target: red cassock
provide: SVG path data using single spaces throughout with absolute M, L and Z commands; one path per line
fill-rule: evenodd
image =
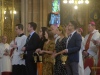
M 2 75 L 11 75 L 11 72 L 2 72 Z
M 90 70 L 93 66 L 94 68 L 94 59 L 93 58 L 89 58 L 89 57 L 85 59 L 84 62 L 84 68 L 88 67 L 89 65 Z

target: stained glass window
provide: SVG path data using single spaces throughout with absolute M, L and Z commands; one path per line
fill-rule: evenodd
M 60 9 L 60 0 L 52 0 L 52 14 L 51 12 L 49 24 L 51 25 L 55 25 L 59 26 L 60 24 L 60 13 L 59 15 Z
M 60 0 L 52 0 L 52 12 L 54 12 L 55 13 L 60 11 Z

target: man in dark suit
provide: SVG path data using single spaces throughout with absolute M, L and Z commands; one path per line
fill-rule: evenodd
M 68 30 L 70 33 L 66 43 L 66 49 L 61 52 L 62 53 L 67 53 L 68 57 L 67 63 L 67 67 L 68 75 L 79 75 L 78 70 L 79 54 L 79 51 L 81 47 L 81 43 L 82 39 L 80 35 L 76 32 L 77 24 L 75 21 L 70 21 L 67 27 L 68 27 Z
M 39 41 L 40 40 L 38 35 L 35 31 L 37 27 L 37 24 L 33 22 L 29 22 L 31 23 L 28 23 L 28 31 L 30 34 L 27 39 L 26 42 L 25 46 L 21 49 L 24 50 L 26 52 L 26 56 L 25 61 L 26 67 L 27 75 L 37 75 L 37 67 L 35 62 L 34 61 L 33 54 L 38 47 Z

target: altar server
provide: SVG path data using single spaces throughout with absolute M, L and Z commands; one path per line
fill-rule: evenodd
M 12 55 L 12 75 L 25 75 L 26 74 L 25 67 L 25 60 L 20 57 L 21 54 L 25 52 L 23 50 L 22 52 L 22 47 L 25 45 L 27 37 L 26 36 L 23 32 L 23 25 L 21 24 L 17 24 L 15 28 L 15 29 L 17 36 L 14 41 L 12 41 L 10 45 L 13 49 L 14 47 L 14 51 Z

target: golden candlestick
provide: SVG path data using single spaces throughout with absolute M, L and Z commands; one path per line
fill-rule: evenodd
M 24 53 L 22 53 L 21 55 L 20 53 L 20 58 L 23 59 Z
M 37 56 L 33 56 L 34 58 L 35 64 L 37 61 Z
M 65 63 L 67 60 L 67 56 L 65 55 L 61 55 L 61 58 L 62 64 L 66 64 Z
M 42 56 L 39 56 L 39 61 L 42 62 Z

